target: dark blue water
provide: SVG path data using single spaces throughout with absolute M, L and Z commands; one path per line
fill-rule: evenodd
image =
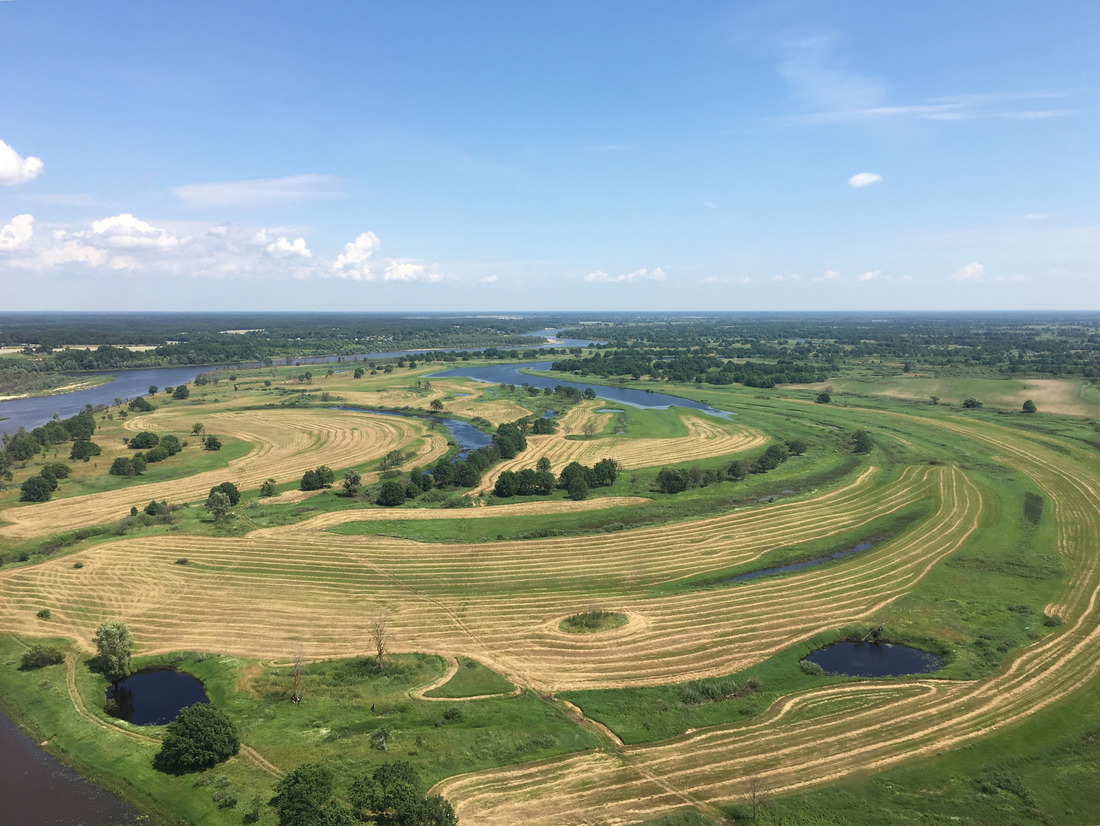
M 819 558 L 763 569 L 742 574 L 720 580 L 720 584 L 745 581 L 777 574 L 803 570 L 834 560 L 843 558 L 857 554 L 875 547 L 882 540 L 878 538 L 873 538 L 856 544 L 850 548 L 835 552 Z
M 127 826 L 149 821 L 114 795 L 87 780 L 46 752 L 31 738 L 24 733 L 4 714 L 0 712 L 0 822 L 25 826 Z
M 895 677 L 934 672 L 943 666 L 942 658 L 932 653 L 900 644 L 839 642 L 810 653 L 805 659 L 820 665 L 828 674 L 859 677 Z
M 20 427 L 30 430 L 46 423 L 57 413 L 63 418 L 77 414 L 87 405 L 111 405 L 117 397 L 126 400 L 147 394 L 150 384 L 162 388 L 192 382 L 198 374 L 212 370 L 215 366 L 189 366 L 182 367 L 114 371 L 115 379 L 99 387 L 52 396 L 0 401 L 0 433 L 13 433 Z M 368 360 L 414 356 L 428 351 L 423 349 L 374 353 L 273 360 L 271 365 L 302 364 L 352 363 Z M 555 344 L 542 344 L 499 349 L 518 350 L 589 346 L 596 342 L 577 339 L 568 339 Z M 246 369 L 257 369 L 268 366 L 258 362 L 216 366 Z M 88 376 L 110 374 L 101 372 L 75 374 L 73 380 Z M 485 348 L 464 348 L 449 352 L 477 352 Z M 542 331 L 526 335 L 541 336 Z
M 181 709 L 194 704 L 209 702 L 201 681 L 190 675 L 173 669 L 161 668 L 140 671 L 108 689 L 106 695 L 108 700 L 114 700 L 114 707 L 108 707 L 108 714 L 136 725 L 162 725 L 173 721 Z
M 644 409 L 666 409 L 670 407 L 678 407 L 698 410 L 714 416 L 725 418 L 735 414 L 715 409 L 708 404 L 666 394 L 597 384 L 589 385 L 561 379 L 529 375 L 519 371 L 526 369 L 544 371 L 551 369 L 552 362 L 528 362 L 515 364 L 458 367 L 434 374 L 430 378 L 464 377 L 492 384 L 528 385 L 542 389 L 560 386 L 571 387 L 581 390 L 591 388 L 597 397 L 617 403 L 625 404 Z
M 465 457 L 472 450 L 489 446 L 492 442 L 492 437 L 465 421 L 452 418 L 427 415 L 420 415 L 396 411 L 386 411 L 354 406 L 337 406 L 329 409 L 346 411 L 371 413 L 381 415 L 418 419 L 433 420 L 443 424 L 449 432 L 453 440 L 460 448 L 455 460 Z

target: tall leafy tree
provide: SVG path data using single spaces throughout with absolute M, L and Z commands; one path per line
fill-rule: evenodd
M 129 629 L 124 623 L 116 621 L 106 621 L 98 627 L 93 641 L 97 651 L 98 664 L 101 671 L 113 684 L 125 678 L 130 673 L 133 642 Z

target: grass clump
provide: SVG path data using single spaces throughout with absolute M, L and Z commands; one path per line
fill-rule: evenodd
M 560 630 L 569 633 L 597 633 L 625 626 L 629 620 L 625 614 L 616 612 L 605 611 L 593 606 L 586 611 L 566 618 L 559 625 Z
M 515 688 L 511 682 L 491 669 L 471 659 L 464 657 L 458 657 L 459 668 L 447 683 L 425 693 L 425 697 L 448 698 L 462 698 L 506 694 L 513 692 Z

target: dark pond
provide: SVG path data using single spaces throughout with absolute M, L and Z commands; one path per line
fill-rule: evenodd
M 188 674 L 168 668 L 141 670 L 107 690 L 107 710 L 110 715 L 137 725 L 162 725 L 173 721 L 181 709 L 194 704 L 209 702 L 201 681 Z
M 408 414 L 396 411 L 380 411 L 362 407 L 348 406 L 340 406 L 333 409 L 356 412 L 364 412 L 404 418 L 417 418 L 437 421 L 446 427 L 454 441 L 460 449 L 454 460 L 464 458 L 472 450 L 487 446 L 492 443 L 492 437 L 465 421 L 448 417 Z
M 583 390 L 590 387 L 597 397 L 616 403 L 626 404 L 639 408 L 661 409 L 677 407 L 699 410 L 714 416 L 725 418 L 735 414 L 715 409 L 705 403 L 666 394 L 595 384 L 590 385 L 562 379 L 529 375 L 519 371 L 526 369 L 544 371 L 551 369 L 552 362 L 528 362 L 515 364 L 458 367 L 433 374 L 430 378 L 464 377 L 487 383 L 497 384 L 526 385 L 539 388 L 552 388 L 559 385 Z
M 81 777 L 74 771 L 43 750 L 5 715 L 0 712 L 0 822 L 28 826 L 127 826 L 147 822 L 138 812 L 112 794 Z
M 745 581 L 777 574 L 798 571 L 813 567 L 834 560 L 843 558 L 857 554 L 875 547 L 883 539 L 876 537 L 856 544 L 850 548 L 835 552 L 819 558 L 749 572 L 720 580 L 720 584 Z
M 810 653 L 805 659 L 819 665 L 829 674 L 860 677 L 894 677 L 934 672 L 943 666 L 942 658 L 932 653 L 900 644 L 839 642 Z

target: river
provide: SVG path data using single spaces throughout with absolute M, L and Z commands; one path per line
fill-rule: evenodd
M 8 717 L 0 712 L 0 822 L 22 826 L 126 826 L 147 822 L 138 812 L 114 795 L 87 780 L 46 752 L 31 738 L 20 730 Z
M 667 394 L 599 384 L 585 384 L 574 381 L 526 374 L 522 370 L 549 371 L 553 362 L 526 362 L 528 363 L 457 367 L 430 375 L 429 378 L 463 377 L 494 384 L 527 385 L 541 389 L 563 386 L 584 390 L 590 388 L 598 398 L 643 409 L 664 409 L 676 407 L 698 410 L 724 419 L 736 413 L 716 409 L 705 403 Z
M 116 371 L 114 380 L 100 386 L 57 395 L 0 401 L 0 433 L 13 433 L 20 427 L 30 430 L 47 422 L 57 413 L 62 419 L 77 414 L 87 405 L 111 405 L 116 398 L 129 399 L 148 394 L 149 386 L 154 385 L 161 389 L 192 382 L 198 374 L 220 367 L 235 367 L 241 369 L 255 369 L 267 366 L 258 362 L 231 365 L 154 368 Z M 347 355 L 273 360 L 272 366 L 281 366 L 289 363 L 301 365 L 351 363 L 372 360 L 420 355 L 429 351 L 421 349 Z M 551 343 L 498 349 L 522 351 L 532 349 L 586 347 L 596 342 L 580 339 L 555 339 Z M 556 334 L 557 330 L 540 330 L 525 335 L 548 338 Z M 99 372 L 74 374 L 73 378 L 110 374 Z M 477 352 L 485 348 L 464 348 L 447 352 Z

